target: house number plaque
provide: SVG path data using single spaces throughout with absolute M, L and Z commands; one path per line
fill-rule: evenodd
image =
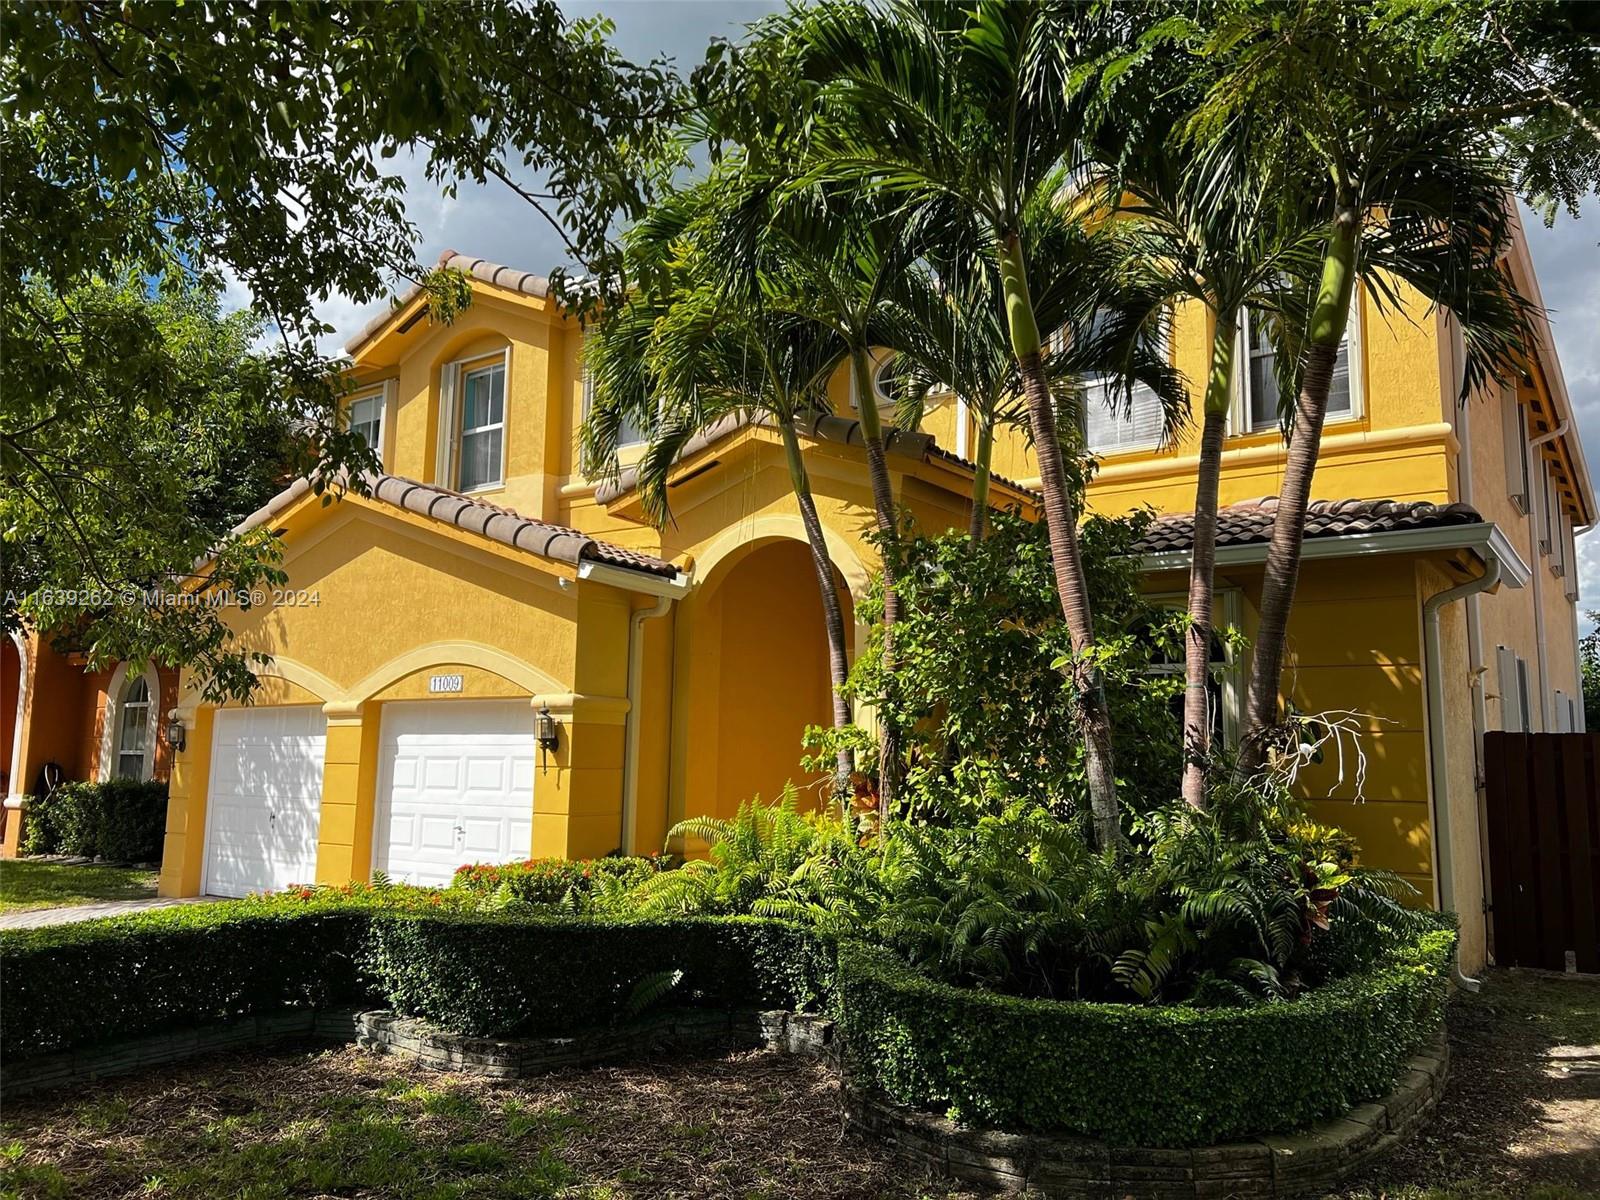
M 442 674 L 429 676 L 429 693 L 459 693 L 463 691 L 463 674 Z

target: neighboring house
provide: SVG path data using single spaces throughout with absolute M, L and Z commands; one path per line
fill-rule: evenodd
M 776 433 L 762 424 L 729 422 L 695 442 L 669 483 L 673 521 L 661 531 L 645 523 L 631 470 L 601 486 L 583 477 L 574 448 L 585 405 L 580 333 L 537 277 L 455 254 L 445 257 L 470 276 L 474 301 L 452 325 L 434 324 L 413 291 L 351 342 L 351 421 L 378 449 L 385 473 L 331 505 L 297 484 L 248 520 L 281 533 L 289 585 L 280 598 L 230 617 L 244 647 L 273 655 L 253 706 L 207 705 L 187 683 L 173 707 L 185 732 L 172 777 L 162 894 L 237 893 L 311 880 L 339 883 L 381 871 L 396 879 L 443 883 L 461 862 L 658 850 L 673 822 L 693 814 L 731 815 L 740 800 L 797 782 L 802 730 L 831 716 L 817 588 Z M 1409 323 L 1359 295 L 1335 413 L 1328 421 L 1284 683 L 1297 712 L 1347 711 L 1363 728 L 1364 773 L 1330 748 L 1300 781 L 1319 818 L 1349 827 L 1370 863 L 1398 870 L 1437 901 L 1434 829 L 1450 826 L 1449 899 L 1462 911 L 1468 970 L 1485 960 L 1476 731 L 1494 728 L 1566 730 L 1579 724 L 1573 529 L 1593 522 L 1595 503 L 1547 328 L 1520 378 L 1458 407 L 1459 338 L 1412 294 Z M 1265 545 L 1284 454 L 1266 360 L 1247 333 L 1224 472 L 1219 584 L 1223 619 L 1253 633 Z M 1160 448 L 1158 423 L 1140 402 L 1126 421 L 1093 410 L 1086 435 L 1103 460 L 1089 503 L 1103 513 L 1150 505 L 1161 511 L 1144 544 L 1151 593 L 1183 603 L 1197 434 Z M 849 614 L 873 568 L 871 500 L 847 372 L 833 387 L 834 414 L 808 428 L 804 453 Z M 960 402 L 933 396 L 920 432 L 896 432 L 888 448 L 897 499 L 925 531 L 966 528 L 972 428 Z M 995 505 L 1035 511 L 1035 466 L 1020 434 L 997 448 Z M 1204 314 L 1191 306 L 1176 313 L 1172 357 L 1191 378 L 1203 378 L 1209 332 Z M 1218 660 L 1215 703 L 1222 739 L 1236 739 L 1244 663 Z M 1496 588 L 1474 599 L 1427 602 L 1495 572 Z M 1507 260 L 1520 286 L 1537 294 L 1524 244 Z M 1437 614 L 1438 654 L 1428 653 L 1430 614 Z
M 0 637 L 0 783 L 5 795 L 5 852 L 15 854 L 23 823 L 14 817 L 25 796 L 43 793 L 46 773 L 66 781 L 105 780 L 117 777 L 164 781 L 171 771 L 172 752 L 161 736 L 164 716 L 178 702 L 178 672 L 148 664 L 138 673 L 127 663 L 90 673 L 77 655 L 59 652 L 35 632 L 19 632 Z

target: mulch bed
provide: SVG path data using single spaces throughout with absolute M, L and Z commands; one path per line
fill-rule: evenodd
M 459 1195 L 526 1194 L 581 1197 L 760 1197 L 766 1200 L 850 1200 L 871 1197 L 950 1200 L 971 1195 L 921 1178 L 878 1147 L 842 1133 L 835 1079 L 817 1064 L 768 1052 L 736 1052 L 724 1057 L 566 1071 L 503 1083 L 443 1074 L 350 1047 L 209 1058 L 91 1087 L 5 1105 L 4 1140 L 23 1143 L 22 1165 L 48 1164 L 64 1175 L 70 1196 L 91 1200 L 137 1195 L 205 1197 L 231 1179 L 221 1165 L 208 1176 L 208 1156 L 238 1155 L 259 1139 L 303 1134 L 305 1121 L 318 1113 L 394 1115 L 393 1097 L 411 1087 L 422 1099 L 402 1123 L 418 1154 L 478 1137 L 449 1129 L 441 1140 L 429 1126 L 466 1107 L 484 1129 L 499 1128 L 506 1110 L 533 1115 L 535 1136 L 518 1141 L 518 1155 L 555 1154 L 562 1167 L 549 1190 L 483 1189 L 468 1179 Z M 457 1195 L 456 1191 L 367 1189 L 357 1185 L 327 1195 L 390 1197 Z M 144 1181 L 175 1159 L 186 1159 L 191 1178 L 168 1172 L 163 1186 L 148 1194 Z M 263 1179 L 250 1195 L 307 1195 L 285 1179 L 281 1193 Z M 50 1195 L 52 1180 L 20 1180 L 22 1195 Z M 6 1163 L 0 1162 L 0 1195 L 6 1191 Z M 540 1120 L 556 1137 L 538 1134 Z

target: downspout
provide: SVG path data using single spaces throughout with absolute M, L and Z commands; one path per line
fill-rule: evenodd
M 1530 521 L 1531 544 L 1529 560 L 1533 567 L 1533 598 L 1536 634 L 1536 652 L 1539 680 L 1540 732 L 1550 732 L 1548 664 L 1542 591 L 1541 557 L 1538 545 L 1539 516 L 1535 516 Z M 1529 440 L 1530 469 L 1535 463 L 1544 472 L 1542 457 L 1536 453 L 1539 447 L 1565 435 L 1570 425 L 1569 418 L 1564 417 L 1556 428 Z M 1545 494 L 1547 473 L 1541 473 L 1540 478 L 1540 502 Z M 1547 528 L 1546 531 L 1554 548 L 1555 531 Z M 1534 499 L 1530 494 L 1529 501 L 1531 507 Z M 1530 470 L 1530 492 L 1533 477 Z
M 1484 575 L 1429 597 L 1423 604 L 1424 667 L 1427 696 L 1427 734 L 1430 774 L 1430 786 L 1439 905 L 1442 911 L 1456 912 L 1451 817 L 1446 780 L 1444 706 L 1439 615 L 1442 608 L 1455 600 L 1480 594 L 1496 587 L 1501 579 L 1501 562 L 1491 552 Z M 1467 992 L 1478 992 L 1481 982 L 1465 976 L 1460 969 L 1459 957 L 1452 961 L 1452 979 Z
M 627 671 L 627 692 L 628 707 L 626 715 L 620 848 L 623 855 L 632 854 L 636 827 L 638 766 L 641 716 L 643 660 L 643 627 L 646 621 L 664 616 L 671 608 L 675 598 L 670 595 L 659 595 L 651 606 L 633 611 L 630 618 Z
M 1483 884 L 1482 904 L 1487 911 L 1487 898 L 1491 893 L 1491 851 L 1488 832 L 1486 773 L 1483 757 L 1484 736 L 1487 728 L 1486 685 L 1487 666 L 1482 647 L 1482 619 L 1480 594 L 1474 592 L 1465 599 L 1465 608 L 1470 690 L 1472 703 L 1473 737 L 1472 747 L 1474 792 L 1478 817 L 1480 874 Z M 1457 469 L 1458 499 L 1476 509 L 1473 456 L 1474 450 L 1471 403 L 1457 403 L 1455 407 L 1459 420 Z M 1450 396 L 1458 396 L 1461 388 L 1461 337 L 1458 326 L 1446 315 L 1452 335 L 1447 339 Z M 1493 950 L 1492 922 L 1485 921 L 1485 939 L 1491 961 Z

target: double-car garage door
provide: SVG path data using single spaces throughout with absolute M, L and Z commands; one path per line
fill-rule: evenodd
M 389 703 L 382 709 L 372 867 L 398 881 L 443 885 L 463 862 L 506 862 L 527 857 L 531 846 L 535 748 L 532 707 L 525 700 Z M 318 705 L 218 710 L 214 723 L 204 893 L 226 896 L 277 889 L 314 880 L 327 726 Z

